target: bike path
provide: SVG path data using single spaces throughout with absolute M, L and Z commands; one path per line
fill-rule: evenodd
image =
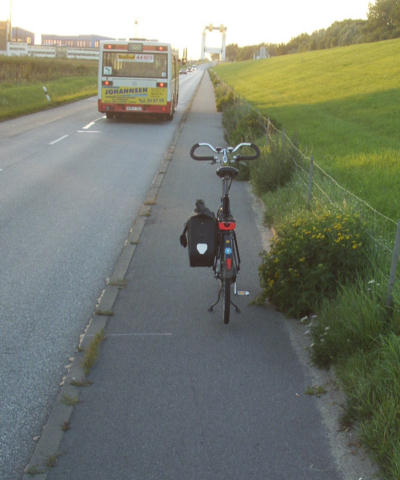
M 232 210 L 238 222 L 238 241 L 243 264 L 237 287 L 253 292 L 250 298 L 235 298 L 243 313 L 232 312 L 230 324 L 223 325 L 220 305 L 210 314 L 206 308 L 216 299 L 217 287 L 210 268 L 190 269 L 186 250 L 179 245 L 179 236 L 197 198 L 203 198 L 209 208 L 216 209 L 220 196 L 220 182 L 209 162 L 195 162 L 189 158 L 190 145 L 203 140 L 217 145 L 224 144 L 221 115 L 216 112 L 212 86 L 206 74 L 201 84 L 178 140 L 174 154 L 151 214 L 148 218 L 126 277 L 127 285 L 120 293 L 112 315 L 108 322 L 98 361 L 90 374 L 91 386 L 81 390 L 80 403 L 74 409 L 69 430 L 64 435 L 56 467 L 49 471 L 47 479 L 102 480 L 118 479 L 159 480 L 321 480 L 341 480 L 330 451 L 327 432 L 322 422 L 315 398 L 303 394 L 312 382 L 293 349 L 283 317 L 268 306 L 261 307 L 249 304 L 259 292 L 258 268 L 262 247 L 261 238 L 248 189 L 244 183 L 234 182 L 231 191 Z

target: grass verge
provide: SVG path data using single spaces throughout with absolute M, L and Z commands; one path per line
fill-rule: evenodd
M 97 360 L 99 352 L 99 348 L 101 343 L 105 338 L 105 334 L 103 328 L 93 339 L 90 344 L 86 352 L 82 363 L 82 367 L 86 376 L 89 374 L 90 370 L 93 366 Z
M 2 94 L 0 98 L 0 121 L 54 107 L 69 102 L 78 100 L 96 95 L 97 91 L 97 76 L 89 75 L 91 76 L 73 77 L 66 77 L 43 82 L 12 84 L 13 83 L 1 83 Z M 43 85 L 45 85 L 52 101 L 47 100 L 43 90 Z

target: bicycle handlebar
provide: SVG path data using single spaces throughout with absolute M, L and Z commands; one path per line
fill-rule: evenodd
M 214 156 L 201 156 L 195 155 L 195 152 L 199 147 L 204 146 L 212 147 L 211 145 L 204 143 L 197 143 L 191 147 L 190 154 L 193 159 L 199 161 L 205 161 L 209 160 L 213 161 L 215 160 Z M 217 151 L 213 148 L 211 148 L 213 151 L 217 153 Z
M 258 158 L 260 154 L 260 151 L 258 146 L 252 143 L 241 143 L 234 147 L 214 147 L 210 144 L 206 143 L 197 143 L 192 146 L 190 151 L 190 155 L 194 160 L 201 161 L 213 161 L 215 162 L 218 158 L 218 154 L 222 154 L 227 155 L 228 153 L 233 154 L 240 150 L 241 148 L 245 147 L 249 147 L 255 152 L 254 155 L 239 155 L 233 156 L 233 161 L 248 160 L 253 160 Z M 196 150 L 201 147 L 207 147 L 217 155 L 209 156 L 200 156 L 195 154 Z
M 252 155 L 238 155 L 235 160 L 252 160 L 256 159 L 260 156 L 260 152 L 259 148 L 256 144 L 250 143 L 241 143 L 236 148 L 235 146 L 234 153 L 239 146 L 239 150 L 242 146 L 245 146 L 251 148 L 255 153 Z

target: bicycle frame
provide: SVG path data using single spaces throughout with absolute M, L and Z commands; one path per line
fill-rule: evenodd
M 226 278 L 232 279 L 234 282 L 240 267 L 240 255 L 235 231 L 236 227 L 236 222 L 232 216 L 230 208 L 230 201 L 229 194 L 232 181 L 232 177 L 224 176 L 222 180 L 222 192 L 221 205 L 217 213 L 218 235 L 218 251 L 214 266 L 214 272 L 216 272 L 218 262 L 222 262 L 224 268 L 221 268 L 221 274 Z

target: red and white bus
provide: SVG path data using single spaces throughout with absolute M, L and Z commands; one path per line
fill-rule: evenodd
M 100 42 L 98 85 L 98 111 L 106 114 L 107 118 L 114 118 L 124 113 L 147 114 L 156 115 L 172 120 L 178 102 L 179 88 L 179 62 L 178 53 L 172 49 L 170 44 L 146 40 L 112 40 Z

